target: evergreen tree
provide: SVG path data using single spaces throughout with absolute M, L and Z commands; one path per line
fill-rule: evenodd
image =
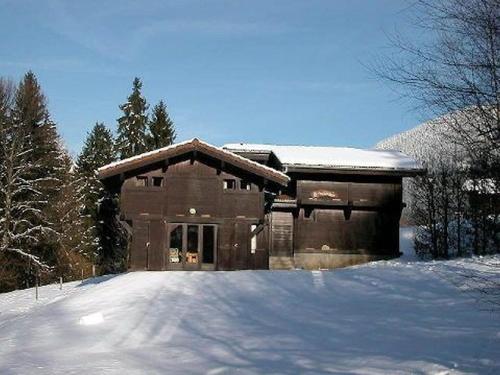
M 53 209 L 54 226 L 59 235 L 59 240 L 55 255 L 56 260 L 54 267 L 55 276 L 63 276 L 65 280 L 77 279 L 81 277 L 81 272 L 83 269 L 85 275 L 90 275 L 92 270 L 92 255 L 81 250 L 87 233 L 85 229 L 87 220 L 85 216 L 81 214 L 80 209 L 81 202 L 79 192 L 80 183 L 77 174 L 74 172 L 73 163 L 69 155 L 65 153 L 61 167 L 63 171 L 61 183 L 58 198 L 52 205 Z
M 41 189 L 43 179 L 38 177 L 37 171 L 41 164 L 35 159 L 32 135 L 25 123 L 20 120 L 18 103 L 19 95 L 19 87 L 16 91 L 13 85 L 0 81 L 0 218 L 0 256 L 2 263 L 2 274 L 8 273 L 10 280 L 7 284 L 0 279 L 0 289 L 4 290 L 18 287 L 24 284 L 29 266 L 34 265 L 39 269 L 48 267 L 47 262 L 41 258 L 36 248 L 44 234 L 54 232 L 48 224 L 43 210 L 47 205 Z M 36 105 L 25 107 L 32 110 Z
M 81 152 L 77 158 L 76 163 L 76 171 L 81 181 L 81 190 L 83 198 L 82 202 L 85 213 L 92 215 L 95 219 L 97 210 L 97 203 L 101 197 L 102 199 L 104 187 L 97 177 L 97 169 L 116 160 L 116 156 L 113 137 L 111 131 L 105 127 L 103 123 L 96 123 L 86 139 Z
M 148 124 L 149 129 L 148 144 L 148 149 L 153 150 L 170 145 L 175 141 L 176 136 L 174 128 L 174 124 L 167 111 L 167 107 L 163 101 L 160 101 L 153 109 L 151 118 Z
M 16 91 L 14 107 L 14 118 L 25 130 L 28 135 L 30 144 L 37 144 L 37 139 L 36 138 L 41 136 L 40 132 L 37 132 L 45 123 L 48 118 L 48 113 L 46 99 L 43 93 L 35 75 L 32 71 L 28 71 L 20 82 Z M 37 149 L 34 149 L 35 156 L 38 156 L 43 153 Z
M 116 154 L 113 144 L 113 137 L 110 131 L 101 122 L 96 124 L 86 139 L 81 153 L 76 160 L 76 172 L 80 187 L 79 194 L 81 198 L 80 212 L 83 220 L 82 229 L 84 236 L 81 245 L 81 251 L 87 254 L 92 254 L 92 258 L 99 264 L 104 272 L 113 272 L 119 270 L 123 261 L 123 248 L 122 228 L 116 217 L 118 213 L 118 199 L 117 194 L 106 189 L 97 177 L 96 171 L 100 167 L 116 160 Z
M 123 112 L 123 116 L 118 119 L 118 128 L 117 147 L 119 154 L 121 160 L 147 151 L 147 139 L 146 130 L 148 118 L 147 113 L 148 105 L 141 93 L 142 83 L 140 79 L 136 77 L 133 82 L 133 87 L 132 92 L 128 98 L 127 102 L 119 107 Z
M 99 200 L 98 212 L 97 231 L 99 240 L 100 250 L 98 261 L 102 273 L 113 273 L 125 271 L 126 267 L 127 246 L 129 238 L 128 239 L 127 234 L 119 220 L 119 197 L 116 192 L 106 189 L 103 197 Z
M 40 203 L 37 226 L 42 230 L 32 250 L 46 263 L 53 264 L 56 260 L 56 253 L 59 239 L 54 228 L 54 213 L 52 204 L 58 197 L 64 172 L 63 166 L 65 153 L 54 123 L 50 118 L 46 99 L 34 73 L 29 70 L 19 84 L 15 96 L 13 108 L 13 117 L 14 127 L 19 129 L 25 138 L 24 141 L 29 152 L 25 154 L 26 162 L 31 168 L 23 178 L 35 182 L 37 187 L 30 194 L 38 193 L 43 199 Z M 30 199 L 27 192 L 26 200 Z

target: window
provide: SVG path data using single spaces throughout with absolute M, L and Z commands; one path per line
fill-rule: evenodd
M 147 187 L 148 185 L 148 177 L 146 176 L 137 176 L 135 186 L 140 187 Z
M 169 251 L 170 263 L 182 263 L 182 247 L 183 225 L 173 226 L 170 232 L 170 242 Z
M 156 187 L 162 187 L 163 185 L 163 177 L 154 177 L 152 178 L 153 184 L 153 186 Z
M 198 225 L 187 225 L 187 242 L 186 263 L 198 263 L 198 232 L 199 228 Z
M 251 183 L 247 181 L 243 180 L 241 180 L 240 183 L 240 188 L 241 190 L 245 190 L 250 191 L 251 189 Z
M 202 257 L 203 263 L 207 263 L 212 264 L 214 263 L 214 248 L 215 236 L 214 231 L 215 233 L 215 227 L 210 225 L 203 225 L 203 240 Z
M 225 179 L 223 183 L 223 186 L 224 190 L 234 190 L 236 187 L 236 181 L 233 179 Z

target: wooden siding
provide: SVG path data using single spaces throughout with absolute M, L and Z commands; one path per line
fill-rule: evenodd
M 273 211 L 271 218 L 272 227 L 271 242 L 271 256 L 293 256 L 294 241 L 294 220 L 292 212 L 287 212 Z
M 397 204 L 398 199 L 401 189 L 401 183 L 384 183 L 362 182 L 313 181 L 302 180 L 297 182 L 297 197 L 302 204 L 319 205 L 344 206 L 350 204 L 357 207 L 385 207 Z
M 187 153 L 165 161 L 160 161 L 123 174 L 120 180 L 116 175 L 110 181 L 118 185 L 121 193 L 121 217 L 132 223 L 132 238 L 129 256 L 130 268 L 134 270 L 199 269 L 233 270 L 242 269 L 267 269 L 271 262 L 281 268 L 303 267 L 310 268 L 333 267 L 339 264 L 353 264 L 359 261 L 395 256 L 399 254 L 399 220 L 402 206 L 401 177 L 334 174 L 290 174 L 292 179 L 287 187 L 279 189 L 276 185 L 266 185 L 270 190 L 294 204 L 271 207 L 272 196 L 264 194 L 265 179 L 199 153 Z M 170 242 L 169 225 L 180 223 L 184 225 L 198 225 L 198 240 L 202 241 L 203 226 L 214 226 L 216 235 L 214 264 L 203 264 L 199 258 L 198 264 L 176 263 L 169 258 Z M 187 251 L 187 240 L 184 232 L 180 251 Z M 234 188 L 224 189 L 224 180 L 231 180 Z M 241 181 L 248 181 L 251 190 L 241 189 Z M 160 186 L 154 186 L 153 181 L 162 178 Z M 257 235 L 251 231 L 258 227 Z M 254 234 L 257 242 L 251 242 Z
M 270 256 L 275 257 L 277 263 L 288 257 L 292 257 L 296 267 L 317 268 L 328 268 L 399 255 L 399 222 L 402 206 L 401 178 L 390 176 L 333 175 L 295 174 L 292 178 L 292 182 L 284 193 L 292 199 L 296 198 L 297 208 L 275 208 L 281 212 L 272 212 L 272 226 L 271 231 L 272 245 Z M 294 251 L 287 252 L 292 246 Z
M 329 209 L 315 209 L 309 217 L 305 217 L 303 208 L 295 224 L 295 252 L 329 252 L 379 254 L 392 254 L 397 255 L 398 251 L 399 230 L 398 219 L 390 213 L 371 211 L 353 211 L 347 220 L 343 210 Z
M 167 268 L 168 238 L 166 227 L 169 223 L 180 223 L 211 224 L 216 225 L 218 234 L 216 263 L 214 268 L 223 270 L 257 268 L 266 268 L 268 263 L 267 247 L 251 253 L 250 242 L 251 225 L 257 225 L 263 222 L 265 211 L 264 207 L 265 201 L 261 177 L 245 174 L 234 174 L 235 170 L 225 170 L 223 165 L 216 165 L 210 160 L 204 160 L 202 155 L 186 155 L 177 159 L 173 165 L 154 165 L 127 175 L 121 186 L 121 212 L 123 218 L 132 222 L 133 238 L 130 248 L 130 269 L 162 270 Z M 234 189 L 224 189 L 224 180 L 233 180 L 235 185 Z M 153 178 L 162 178 L 161 186 L 153 186 Z M 242 180 L 251 185 L 249 190 L 241 188 Z M 194 267 L 190 265 L 191 269 L 202 269 L 203 267 Z M 147 178 L 147 186 L 138 186 L 145 183 Z

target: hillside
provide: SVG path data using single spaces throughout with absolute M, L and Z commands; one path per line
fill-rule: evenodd
M 387 150 L 398 150 L 422 162 L 425 162 L 427 167 L 437 162 L 454 163 L 463 156 L 458 156 L 464 151 L 453 140 L 454 131 L 450 124 L 454 118 L 449 115 L 445 115 L 424 123 L 404 132 L 396 134 L 380 141 L 375 146 L 376 149 Z
M 309 373 L 427 373 L 431 374 L 500 373 L 500 315 L 485 310 L 490 306 L 475 302 L 475 295 L 458 290 L 451 282 L 459 270 L 484 269 L 493 278 L 499 278 L 498 257 L 444 262 L 417 262 L 407 253 L 403 258 L 333 271 L 145 272 L 137 272 L 65 284 L 61 292 L 56 285 L 40 287 L 40 300 L 35 303 L 33 289 L 0 295 L 0 374 L 77 374 L 81 373 L 114 374 L 167 373 L 171 374 L 276 373 L 284 374 Z M 411 232 L 404 232 L 402 239 L 405 249 L 411 241 Z

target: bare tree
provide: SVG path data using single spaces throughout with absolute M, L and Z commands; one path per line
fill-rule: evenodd
M 420 223 L 424 229 L 423 243 L 439 256 L 448 257 L 451 243 L 458 255 L 488 253 L 491 249 L 499 252 L 500 162 L 500 0 L 417 0 L 411 8 L 421 39 L 414 43 L 400 34 L 390 38 L 397 54 L 386 56 L 374 69 L 378 76 L 396 85 L 402 95 L 408 98 L 428 115 L 439 118 L 442 134 L 446 134 L 449 143 L 464 151 L 462 160 L 458 159 L 451 164 L 441 166 L 435 155 L 423 154 L 421 159 L 429 164 L 429 174 L 415 190 L 415 199 L 420 201 Z M 465 270 L 459 273 L 462 283 L 474 284 L 474 288 L 498 303 L 498 283 L 486 282 L 483 271 L 472 273 Z M 472 227 L 472 232 L 467 234 L 473 241 L 467 241 L 463 228 L 465 219 Z M 472 192 L 480 199 L 474 200 L 464 198 Z
M 384 63 L 376 68 L 377 73 L 382 77 L 396 84 L 402 89 L 402 93 L 414 99 L 426 110 L 435 115 L 450 114 L 446 118 L 450 126 L 455 130 L 456 141 L 465 146 L 475 160 L 486 157 L 489 162 L 497 161 L 499 155 L 500 129 L 500 97 L 499 93 L 500 81 L 500 0 L 417 0 L 414 11 L 416 21 L 415 25 L 422 30 L 428 41 L 416 44 L 399 35 L 391 38 L 391 42 L 398 52 L 398 57 L 384 57 Z

